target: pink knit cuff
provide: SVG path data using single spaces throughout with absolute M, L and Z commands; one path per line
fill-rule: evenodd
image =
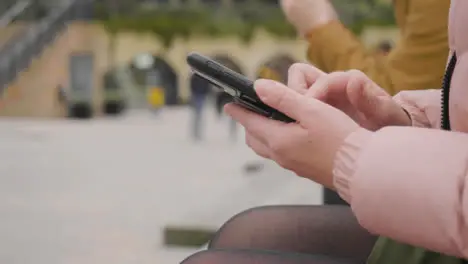
M 394 97 L 394 99 L 405 111 L 409 116 L 411 120 L 411 125 L 415 127 L 421 127 L 425 128 L 429 126 L 431 126 L 430 125 L 424 112 L 419 108 L 414 105 L 411 104 L 404 101 L 397 97 Z
M 351 191 L 352 185 L 352 181 L 357 165 L 356 163 L 358 159 L 361 150 L 368 141 L 369 141 L 373 134 L 374 133 L 360 127 L 360 129 L 352 133 L 347 137 L 335 156 L 333 173 L 334 177 L 334 185 L 341 197 L 349 203 L 351 203 L 352 198 Z

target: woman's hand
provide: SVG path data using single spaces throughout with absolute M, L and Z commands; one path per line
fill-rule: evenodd
M 410 126 L 411 122 L 410 118 L 400 105 L 394 101 L 390 95 L 371 80 L 362 72 L 355 70 L 344 72 L 334 72 L 327 75 L 315 67 L 307 64 L 294 64 L 289 70 L 288 86 L 293 89 L 309 97 L 313 97 L 339 109 L 348 115 L 360 125 L 370 130 L 377 130 L 385 126 Z
M 271 80 L 259 80 L 255 82 L 255 90 L 263 102 L 295 119 L 297 123 L 287 124 L 269 119 L 244 109 L 234 104 L 228 104 L 225 108 L 226 112 L 241 124 L 246 129 L 246 143 L 260 156 L 274 160 L 281 166 L 294 172 L 300 176 L 305 177 L 333 189 L 333 180 L 332 173 L 335 154 L 347 136 L 359 128 L 357 124 L 343 112 L 314 98 L 304 96 L 282 84 Z

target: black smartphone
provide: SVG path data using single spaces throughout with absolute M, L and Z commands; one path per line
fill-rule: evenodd
M 187 57 L 187 62 L 191 68 L 194 74 L 196 74 L 232 96 L 235 103 L 243 107 L 256 113 L 272 119 L 288 123 L 295 122 L 295 120 L 262 102 L 255 92 L 253 82 L 244 76 L 224 66 L 205 56 L 192 52 Z

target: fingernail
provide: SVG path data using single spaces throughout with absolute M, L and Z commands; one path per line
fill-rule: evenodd
M 264 102 L 267 100 L 272 90 L 276 84 L 276 82 L 271 80 L 261 79 L 260 79 L 256 81 L 255 82 L 254 84 L 255 90 L 260 99 Z

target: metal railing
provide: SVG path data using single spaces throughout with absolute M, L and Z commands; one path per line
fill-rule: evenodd
M 4 0 L 0 1 L 0 16 L 3 16 L 5 14 L 13 7 L 17 4 L 18 0 Z
M 41 54 L 42 52 L 68 24 L 71 21 L 79 19 L 87 19 L 91 18 L 92 12 L 91 0 L 68 0 L 56 6 L 47 13 L 49 14 L 32 25 L 22 34 L 9 41 L 0 51 L 0 93 L 13 81 L 17 78 L 18 74 L 28 68 L 33 59 Z
M 0 18 L 0 28 L 5 27 L 9 24 L 14 21 L 14 19 L 22 13 L 32 5 L 32 1 L 21 1 L 16 3 L 16 4 L 12 6 L 4 13 L 2 15 Z

